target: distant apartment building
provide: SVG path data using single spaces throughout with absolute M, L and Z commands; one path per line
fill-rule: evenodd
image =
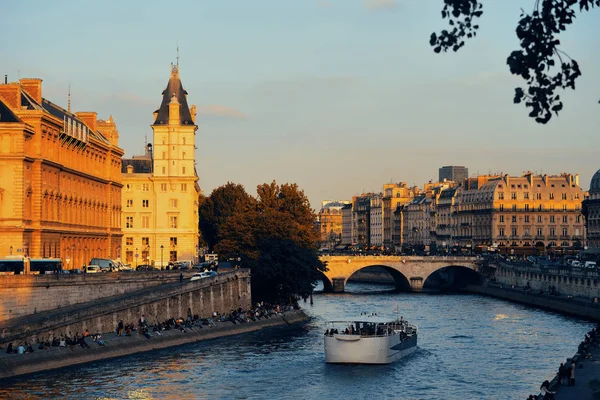
M 468 178 L 468 168 L 461 166 L 444 166 L 439 169 L 439 181 L 443 182 L 444 180 L 457 182 L 461 184 Z
M 321 248 L 332 249 L 342 241 L 342 208 L 351 202 L 350 201 L 344 200 L 327 200 L 322 201 L 322 205 L 318 215 L 319 226 L 321 242 Z
M 352 210 L 353 208 L 352 203 L 343 206 L 341 210 L 342 220 L 342 226 L 341 245 L 351 245 L 353 236 L 353 214 Z
M 591 249 L 600 249 L 600 170 L 598 170 L 591 179 L 588 198 L 583 202 L 583 210 L 585 218 L 587 237 L 587 246 Z
M 432 207 L 436 207 L 433 201 L 426 193 L 422 193 L 414 197 L 414 199 L 403 208 L 403 245 L 405 248 L 414 249 L 422 251 L 429 247 L 431 242 L 431 237 L 430 233 L 432 224 L 432 219 L 431 215 Z
M 553 176 L 543 175 L 535 175 L 529 172 L 520 177 L 505 176 L 488 180 L 476 189 L 462 191 L 459 196 L 458 209 L 454 223 L 453 244 L 463 247 L 472 248 L 478 246 L 488 246 L 516 254 L 549 250 L 556 252 L 568 247 L 581 247 L 585 238 L 585 229 L 582 212 L 583 192 L 579 185 L 578 175 L 562 174 Z
M 403 205 L 409 203 L 414 197 L 418 190 L 416 187 L 408 187 L 406 182 L 383 184 L 382 210 L 383 230 L 383 245 L 389 248 L 393 248 L 394 244 L 393 235 L 394 237 L 394 213 L 399 205 Z
M 370 237 L 369 242 L 371 246 L 383 246 L 383 209 L 382 196 L 378 195 L 371 198 L 370 205 L 370 231 L 369 233 Z
M 352 219 L 353 223 L 352 238 L 352 244 L 364 247 L 370 246 L 370 214 L 371 198 L 380 197 L 382 194 L 368 193 L 364 193 L 358 196 L 353 196 L 352 202 L 353 208 L 353 214 Z

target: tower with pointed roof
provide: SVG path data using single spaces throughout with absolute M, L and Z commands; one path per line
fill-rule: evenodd
M 189 107 L 187 101 L 187 94 L 181 82 L 178 64 L 172 65 L 169 80 L 163 93 L 160 107 L 154 112 L 153 131 L 153 145 L 148 143 L 145 155 L 123 160 L 123 182 L 124 186 L 123 201 L 123 251 L 125 262 L 133 265 L 150 264 L 160 267 L 166 267 L 170 262 L 183 261 L 196 261 L 198 244 L 198 201 L 201 193 L 195 166 L 195 134 L 198 128 L 195 119 L 195 106 Z

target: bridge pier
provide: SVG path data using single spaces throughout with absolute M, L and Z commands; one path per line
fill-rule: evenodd
M 409 281 L 410 283 L 411 291 L 414 292 L 421 292 L 423 287 L 423 282 L 424 282 L 422 277 L 411 277 Z
M 333 278 L 332 279 L 332 284 L 333 292 L 336 293 L 343 293 L 345 289 L 345 278 L 341 277 L 335 277 Z

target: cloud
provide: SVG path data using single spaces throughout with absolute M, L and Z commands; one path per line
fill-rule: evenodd
M 210 116 L 223 118 L 242 119 L 246 119 L 247 117 L 244 113 L 240 111 L 226 106 L 220 105 L 205 105 L 197 107 L 197 114 L 205 116 Z
M 363 0 L 363 3 L 365 7 L 371 10 L 389 10 L 395 8 L 397 5 L 396 0 Z

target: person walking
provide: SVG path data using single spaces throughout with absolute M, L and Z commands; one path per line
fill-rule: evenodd
M 572 360 L 571 363 L 570 373 L 570 377 L 569 386 L 574 386 L 575 384 L 575 369 L 576 365 L 574 360 Z
M 183 283 L 183 274 L 181 271 L 179 277 L 180 283 Z

